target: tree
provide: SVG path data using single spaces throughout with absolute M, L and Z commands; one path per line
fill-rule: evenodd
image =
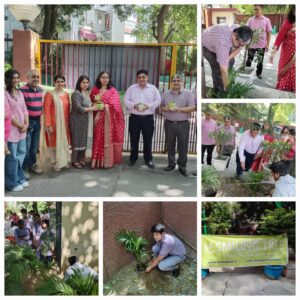
M 156 40 L 158 43 L 173 42 L 188 42 L 192 40 L 196 40 L 197 32 L 197 25 L 196 21 L 197 17 L 197 5 L 119 5 L 115 5 L 114 8 L 118 16 L 122 20 L 126 20 L 130 15 L 135 14 L 139 21 L 133 33 L 135 35 L 139 38 L 148 41 Z
M 288 11 L 289 5 L 263 5 L 263 13 L 267 14 L 270 13 L 285 13 Z M 233 5 L 233 7 L 238 9 L 242 14 L 247 14 L 252 15 L 253 13 L 253 5 L 247 5 L 242 4 L 244 5 Z
M 43 24 L 42 31 L 40 32 L 42 39 L 49 39 L 47 40 L 57 39 L 57 34 L 60 30 L 62 31 L 66 31 L 70 29 L 70 25 L 69 18 L 73 13 L 78 16 L 82 14 L 87 10 L 91 9 L 92 5 L 40 5 L 41 9 L 41 14 L 43 17 Z

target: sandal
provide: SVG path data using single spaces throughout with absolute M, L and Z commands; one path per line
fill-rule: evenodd
M 81 161 L 80 163 L 79 161 L 80 165 L 85 166 L 86 166 L 86 162 L 85 161 Z
M 73 167 L 78 169 L 82 169 L 82 165 L 81 164 L 77 162 L 78 163 L 72 163 L 72 165 Z

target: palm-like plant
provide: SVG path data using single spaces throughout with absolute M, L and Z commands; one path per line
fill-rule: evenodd
M 28 276 L 35 277 L 43 273 L 46 269 L 45 265 L 37 259 L 36 252 L 29 247 L 12 246 L 5 249 L 5 293 L 8 295 L 17 295 L 24 294 L 26 289 L 23 284 L 23 280 Z
M 36 291 L 38 295 L 98 295 L 98 281 L 96 281 L 93 274 L 90 274 L 86 276 L 82 274 L 79 270 L 74 270 L 74 274 L 65 282 L 65 281 L 56 275 L 52 275 L 44 276 L 43 280 L 39 286 Z
M 149 256 L 148 252 L 146 249 L 147 242 L 145 238 L 141 236 L 139 237 L 134 231 L 130 231 L 122 229 L 123 230 L 118 231 L 116 235 L 116 239 L 119 244 L 123 245 L 126 251 L 129 252 L 133 253 L 136 258 L 138 264 L 137 268 L 139 269 L 145 265 L 145 263 Z

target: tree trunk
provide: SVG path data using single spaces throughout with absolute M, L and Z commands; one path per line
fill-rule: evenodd
M 269 107 L 267 121 L 270 124 L 274 123 L 273 122 L 274 117 L 275 113 L 276 105 L 277 107 L 278 103 L 271 103 Z
M 45 15 L 42 33 L 42 39 L 53 39 L 53 37 L 55 33 L 57 18 L 57 13 L 56 8 L 57 10 L 57 5 L 45 5 L 44 7 L 44 11 Z

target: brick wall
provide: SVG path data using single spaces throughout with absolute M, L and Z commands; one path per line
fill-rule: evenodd
M 196 248 L 197 246 L 197 204 L 194 202 L 162 202 L 162 215 L 165 221 L 170 227 L 175 229 L 175 231 L 192 245 Z M 196 253 L 190 246 L 186 245 L 187 250 L 190 257 L 196 258 Z
M 161 217 L 163 216 L 167 223 L 192 244 L 196 246 L 196 232 L 197 228 L 196 223 L 196 203 L 184 202 L 180 203 L 176 202 L 125 202 L 104 202 L 103 209 L 104 214 L 103 219 L 103 231 L 104 281 L 110 280 L 112 276 L 129 263 L 135 259 L 130 253 L 126 253 L 123 247 L 118 244 L 115 240 L 115 236 L 118 230 L 123 228 L 127 230 L 132 230 L 136 231 L 138 235 L 143 235 L 149 242 L 148 248 L 151 249 L 152 244 L 154 244 L 150 230 L 152 225 L 159 222 L 164 223 Z M 167 226 L 167 232 L 173 234 L 173 233 Z M 193 252 L 187 246 L 189 253 Z

